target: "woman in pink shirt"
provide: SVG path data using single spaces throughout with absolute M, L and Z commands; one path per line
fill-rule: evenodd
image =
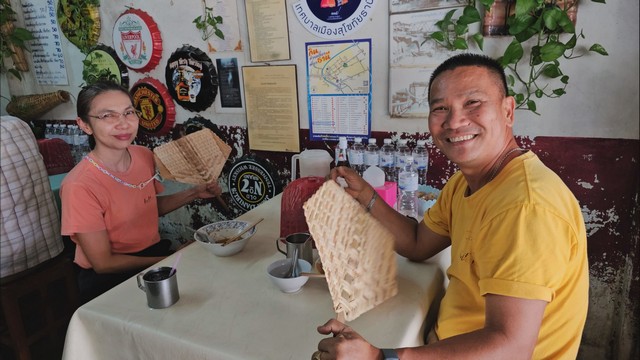
M 108 82 L 99 82 L 84 88 L 78 95 L 77 108 L 79 127 L 94 139 L 95 145 L 90 153 L 71 170 L 62 183 L 60 192 L 62 201 L 62 235 L 69 235 L 76 246 L 74 262 L 79 266 L 78 280 L 82 301 L 88 301 L 172 253 L 169 240 L 160 240 L 158 218 L 196 199 L 210 198 L 220 195 L 221 190 L 216 182 L 196 186 L 181 192 L 165 196 L 157 196 L 165 189 L 157 179 L 152 151 L 145 147 L 132 145 L 138 130 L 139 120 L 130 95 L 126 89 L 117 84 Z

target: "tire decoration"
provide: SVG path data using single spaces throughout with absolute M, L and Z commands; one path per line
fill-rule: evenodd
M 97 44 L 100 34 L 101 24 L 99 10 L 99 0 L 59 0 L 56 14 L 59 26 L 62 32 L 68 40 L 79 48 L 81 52 L 86 53 Z
M 90 51 L 83 62 L 83 79 L 86 85 L 90 85 L 99 80 L 105 80 L 115 82 L 121 84 L 124 88 L 129 88 L 129 74 L 128 69 L 120 59 L 113 48 L 102 44 L 99 44 Z
M 115 51 L 122 62 L 128 67 L 136 71 L 143 72 L 147 72 L 155 68 L 159 63 L 162 53 L 162 40 L 160 32 L 156 23 L 146 12 L 136 9 L 129 9 L 120 15 L 116 21 L 113 30 L 113 42 Z
M 167 86 L 171 95 L 179 105 L 188 110 L 198 112 L 207 109 L 214 101 L 218 91 L 218 82 L 217 73 L 214 65 L 210 58 L 202 51 L 192 46 L 185 45 L 174 52 L 170 57 L 166 65 L 165 76 Z
M 155 79 L 147 77 L 136 82 L 131 88 L 130 92 L 133 98 L 133 104 L 140 114 L 140 130 L 147 134 L 156 136 L 165 135 L 170 132 L 173 127 L 175 120 L 175 105 L 165 86 L 159 81 Z

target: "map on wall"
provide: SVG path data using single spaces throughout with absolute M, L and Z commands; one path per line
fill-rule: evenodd
M 444 18 L 449 9 L 400 14 L 391 14 L 390 19 L 390 43 L 389 47 L 390 57 L 389 90 L 389 112 L 392 118 L 427 118 L 429 110 L 427 99 L 429 77 L 435 68 L 446 59 L 459 52 L 450 51 L 431 40 L 424 41 L 426 35 L 438 30 L 435 23 Z
M 339 136 L 347 136 L 348 138 L 368 136 L 370 131 L 371 93 L 371 43 L 370 39 L 306 43 L 307 63 L 308 104 L 311 140 L 337 140 Z

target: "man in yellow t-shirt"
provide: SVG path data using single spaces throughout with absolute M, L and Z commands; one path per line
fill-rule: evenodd
M 317 328 L 320 333 L 334 335 L 320 341 L 315 357 L 321 359 L 433 359 L 444 358 L 467 359 L 575 359 L 586 317 L 588 304 L 588 269 L 585 225 L 577 200 L 558 176 L 545 166 L 535 154 L 519 148 L 513 135 L 515 100 L 508 94 L 504 71 L 498 62 L 483 55 L 461 54 L 448 59 L 433 72 L 429 86 L 429 127 L 434 143 L 460 170 L 447 182 L 434 206 L 425 213 L 424 221 L 418 223 L 401 215 L 382 201 L 376 201 L 375 190 L 350 169 L 339 166 L 332 171 L 332 178 L 343 177 L 349 186 L 345 189 L 396 235 L 396 251 L 411 260 L 422 261 L 451 246 L 451 265 L 447 271 L 450 282 L 440 306 L 435 332 L 439 340 L 420 347 L 396 349 L 380 349 L 369 343 L 349 327 L 333 319 Z

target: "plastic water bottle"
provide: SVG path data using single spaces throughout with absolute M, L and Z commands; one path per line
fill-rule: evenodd
M 408 140 L 406 139 L 399 139 L 395 152 L 395 156 L 396 176 L 399 176 L 399 174 L 405 166 L 406 157 L 411 155 L 411 150 L 407 144 Z
M 53 129 L 51 135 L 51 137 L 52 139 L 61 138 L 60 129 L 60 125 L 56 123 L 57 124 L 53 124 Z
M 385 138 L 383 141 L 383 145 L 380 150 L 379 157 L 380 155 L 380 161 L 379 166 L 385 173 L 385 181 L 396 182 L 395 165 L 395 151 L 394 147 L 390 138 Z
M 365 154 L 365 148 L 362 142 L 362 138 L 358 138 L 354 138 L 354 142 L 350 148 L 348 156 L 348 161 L 351 167 L 361 176 L 363 175 L 365 169 L 365 164 L 364 160 Z
M 45 139 L 51 139 L 52 137 L 53 128 L 53 124 L 49 123 L 47 123 L 45 129 Z
M 399 191 L 397 203 L 397 211 L 403 215 L 417 219 L 417 203 L 416 192 L 418 188 L 418 175 L 413 166 L 413 157 L 410 155 L 405 158 L 405 165 L 399 174 L 398 187 Z
M 73 136 L 71 133 L 71 127 L 68 125 L 63 125 L 62 131 L 62 137 L 65 142 L 71 146 L 73 145 Z
M 348 151 L 347 138 L 345 137 L 339 137 L 339 141 L 337 146 L 335 150 L 335 166 L 349 166 L 348 156 L 347 151 Z
M 365 169 L 371 166 L 379 166 L 380 162 L 379 148 L 378 147 L 375 138 L 369 138 L 368 143 L 366 147 L 364 156 L 365 164 Z
M 428 167 L 428 153 L 425 140 L 418 140 L 417 144 L 412 153 L 414 161 L 414 167 L 418 174 L 418 183 L 421 185 L 426 185 L 426 179 Z

